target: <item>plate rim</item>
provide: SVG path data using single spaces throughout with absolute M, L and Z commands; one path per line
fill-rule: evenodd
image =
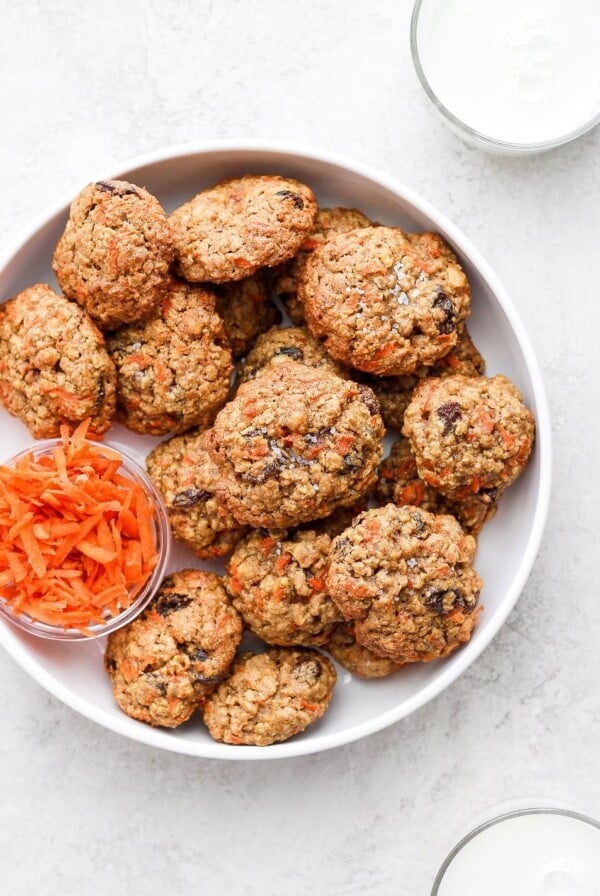
M 217 742 L 201 742 L 173 737 L 173 732 L 135 723 L 141 727 L 134 733 L 130 730 L 133 719 L 111 715 L 75 694 L 32 659 L 25 648 L 27 643 L 16 636 L 16 628 L 9 623 L 0 624 L 0 645 L 40 685 L 59 700 L 85 717 L 120 735 L 149 746 L 199 758 L 230 760 L 268 760 L 310 755 L 354 742 L 384 729 L 421 708 L 449 687 L 484 651 L 495 637 L 519 599 L 538 554 L 547 522 L 552 483 L 552 429 L 547 394 L 539 363 L 528 334 L 511 297 L 494 271 L 469 237 L 430 201 L 401 181 L 373 166 L 335 151 L 295 141 L 231 137 L 170 145 L 134 156 L 110 167 L 95 179 L 124 177 L 141 168 L 195 155 L 205 155 L 224 151 L 244 153 L 259 151 L 324 163 L 349 171 L 373 182 L 394 194 L 425 216 L 452 242 L 486 282 L 505 315 L 522 354 L 530 381 L 536 409 L 536 447 L 539 463 L 537 492 L 532 524 L 520 563 L 503 600 L 481 636 L 444 661 L 445 665 L 434 679 L 400 704 L 373 719 L 336 733 L 322 734 L 315 730 L 309 739 L 294 739 L 265 747 L 228 745 Z M 0 273 L 35 234 L 68 207 L 80 188 L 75 186 L 47 205 L 23 225 L 0 251 Z

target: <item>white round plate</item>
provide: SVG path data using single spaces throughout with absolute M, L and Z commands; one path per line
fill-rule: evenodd
M 450 221 L 417 194 L 386 175 L 339 155 L 303 146 L 257 141 L 223 141 L 171 148 L 138 158 L 101 177 L 121 177 L 151 190 L 168 211 L 224 177 L 252 173 L 279 173 L 295 177 L 311 185 L 321 205 L 343 205 L 358 208 L 372 219 L 409 230 L 434 230 L 442 234 L 455 250 L 469 277 L 473 298 L 469 330 L 486 360 L 488 376 L 501 371 L 517 384 L 537 420 L 537 435 L 533 456 L 525 473 L 503 498 L 497 513 L 481 534 L 476 565 L 485 582 L 482 594 L 483 610 L 471 641 L 445 660 L 410 666 L 393 676 L 379 681 L 360 681 L 341 669 L 330 709 L 320 721 L 292 740 L 267 747 L 230 746 L 212 741 L 198 717 L 176 730 L 156 729 L 126 717 L 114 703 L 107 678 L 102 669 L 102 641 L 66 644 L 29 636 L 8 623 L 0 622 L 0 643 L 31 676 L 60 700 L 106 728 L 155 747 L 197 756 L 227 759 L 268 759 L 312 753 L 348 743 L 386 727 L 427 703 L 458 677 L 492 640 L 519 597 L 538 551 L 547 513 L 551 476 L 551 435 L 547 403 L 539 368 L 524 328 L 508 295 L 475 247 Z M 51 268 L 52 253 L 68 217 L 69 195 L 38 216 L 0 256 L 0 302 L 37 281 L 57 286 Z M 0 408 L 0 462 L 28 445 L 32 439 L 24 425 Z M 123 444 L 143 457 L 159 441 L 116 426 L 106 441 Z M 187 549 L 175 547 L 170 568 L 201 565 Z

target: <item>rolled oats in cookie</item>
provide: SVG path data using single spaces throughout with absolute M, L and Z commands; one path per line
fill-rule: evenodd
M 503 374 L 492 377 L 467 377 L 460 375 L 443 378 L 427 378 L 418 386 L 404 416 L 403 434 L 409 439 L 420 478 L 454 502 L 476 494 L 483 500 L 495 501 L 499 492 L 510 486 L 525 468 L 532 449 L 535 425 L 533 416 L 524 404 L 519 390 Z
M 305 263 L 298 282 L 299 297 L 304 303 L 308 327 L 316 337 L 324 339 L 325 347 L 335 360 L 363 371 L 381 376 L 412 374 L 419 365 L 430 365 L 452 350 L 457 341 L 457 328 L 468 316 L 470 309 L 470 290 L 465 274 L 451 250 L 437 234 L 408 235 L 398 228 L 375 226 L 335 235 L 314 250 Z
M 363 646 L 356 641 L 352 623 L 344 622 L 335 626 L 324 648 L 340 665 L 357 677 L 368 679 L 376 679 L 385 677 L 394 673 L 403 667 L 404 663 L 398 663 L 388 657 L 379 654 Z
M 219 557 L 229 552 L 245 532 L 215 493 L 219 473 L 207 450 L 208 433 L 195 430 L 172 438 L 154 448 L 146 458 L 146 464 L 150 477 L 164 499 L 173 536 L 186 545 L 198 556 L 203 559 Z
M 229 600 L 218 575 L 195 569 L 186 569 L 167 576 L 149 607 L 131 623 L 108 636 L 104 664 L 112 684 L 115 700 L 123 711 L 133 718 L 153 725 L 174 728 L 187 721 L 203 700 L 227 676 L 242 634 L 242 622 Z
M 368 387 L 341 378 L 323 368 L 315 369 L 293 361 L 265 369 L 261 376 L 242 384 L 236 395 L 218 414 L 211 432 L 210 450 L 221 475 L 217 491 L 239 523 L 255 527 L 286 528 L 327 516 L 338 507 L 353 505 L 371 486 L 376 477 L 376 468 L 382 455 L 383 427 L 376 399 Z
M 469 494 L 460 500 L 453 502 L 438 492 L 419 477 L 416 462 L 412 454 L 408 440 L 400 437 L 392 446 L 389 454 L 381 464 L 374 494 L 382 504 L 392 502 L 398 506 L 413 505 L 433 513 L 451 514 L 458 520 L 465 532 L 475 536 L 479 534 L 484 523 L 489 520 L 496 510 L 498 496 L 488 493 L 483 495 Z
M 332 234 L 347 232 L 351 230 L 370 226 L 372 222 L 363 213 L 351 208 L 336 207 L 318 209 L 312 230 L 299 248 L 294 257 L 277 268 L 273 272 L 273 286 L 277 296 L 285 305 L 290 319 L 297 324 L 303 323 L 305 319 L 303 306 L 297 295 L 297 282 L 306 260 L 315 248 L 325 242 Z
M 61 424 L 74 425 L 89 417 L 91 433 L 101 434 L 111 426 L 115 410 L 116 372 L 105 346 L 104 338 L 88 316 L 78 305 L 55 293 L 48 285 L 38 284 L 28 288 L 0 306 L 0 399 L 9 412 L 23 421 L 36 439 L 58 437 Z
M 433 514 L 411 505 L 399 507 L 390 503 L 383 507 L 366 511 L 351 526 L 334 539 L 327 582 L 330 593 L 347 620 L 354 621 L 354 636 L 360 644 L 399 663 L 433 660 L 447 655 L 469 639 L 478 615 L 478 602 L 482 581 L 473 566 L 476 544 L 473 537 L 465 534 L 453 516 Z
M 120 420 L 136 432 L 154 435 L 183 432 L 195 426 L 210 424 L 228 396 L 233 363 L 222 322 L 215 309 L 215 296 L 208 289 L 172 280 L 160 308 L 148 321 L 125 325 L 107 337 L 107 346 L 118 372 L 117 413 Z
M 327 353 L 322 343 L 310 334 L 306 327 L 274 327 L 258 337 L 254 346 L 239 366 L 236 378 L 238 384 L 254 378 L 268 366 L 284 363 L 293 360 L 311 367 L 324 368 L 344 378 L 346 370 L 334 361 Z
M 169 283 L 169 269 L 174 257 L 174 247 L 166 216 L 158 200 L 143 188 L 124 181 L 110 180 L 89 184 L 72 202 L 68 222 L 54 252 L 53 267 L 64 294 L 82 305 L 95 322 L 103 329 L 112 329 L 124 323 L 147 318 L 159 307 Z
M 175 242 L 177 268 L 184 278 L 193 282 L 220 283 L 239 280 L 254 274 L 261 267 L 272 267 L 292 257 L 312 228 L 317 209 L 316 201 L 312 189 L 296 180 L 276 175 L 247 175 L 225 180 L 203 191 L 173 212 L 169 219 Z
M 288 533 L 259 529 L 250 533 L 238 543 L 228 563 L 225 584 L 234 605 L 251 631 L 268 644 L 283 646 L 299 645 L 318 646 L 327 641 L 336 622 L 342 618 L 340 612 L 327 593 L 325 577 L 328 568 L 331 539 L 326 533 L 319 534 L 312 527 Z
M 460 374 L 467 376 L 475 376 L 484 374 L 485 362 L 472 340 L 465 323 L 457 327 L 457 343 L 451 351 L 430 366 L 419 366 L 413 374 L 388 377 L 378 377 L 365 374 L 360 380 L 372 388 L 380 403 L 382 416 L 386 426 L 402 431 L 404 413 L 411 400 L 413 391 L 420 381 L 429 375 L 442 377 Z
M 243 653 L 235 660 L 232 673 L 203 704 L 204 721 L 213 739 L 229 744 L 265 746 L 286 740 L 301 732 L 322 717 L 329 705 L 336 680 L 335 668 L 329 659 L 317 651 L 306 648 L 271 648 L 262 654 Z
M 260 334 L 281 321 L 281 314 L 278 308 L 270 299 L 265 272 L 260 271 L 253 276 L 233 282 L 215 286 L 216 300 L 216 308 L 221 318 L 234 358 L 239 358 L 246 354 Z

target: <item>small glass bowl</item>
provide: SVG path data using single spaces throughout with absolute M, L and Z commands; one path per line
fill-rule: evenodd
M 28 615 L 15 613 L 10 606 L 0 596 L 0 616 L 29 634 L 49 639 L 67 641 L 86 641 L 107 635 L 130 622 L 146 607 L 158 589 L 165 574 L 170 548 L 170 525 L 163 499 L 145 471 L 121 446 L 105 445 L 112 452 L 118 452 L 122 459 L 122 465 L 119 472 L 141 486 L 152 502 L 155 511 L 153 520 L 157 554 L 157 562 L 149 577 L 142 587 L 130 606 L 117 615 L 107 618 L 105 623 L 96 623 L 89 626 L 90 635 L 73 628 L 64 628 L 34 620 Z M 22 458 L 32 453 L 36 459 L 45 454 L 51 454 L 55 447 L 63 442 L 60 438 L 41 440 L 2 463 L 6 466 L 13 466 Z M 93 442 L 94 448 L 101 448 L 103 443 Z
M 426 75 L 421 61 L 420 46 L 420 32 L 421 12 L 430 0 L 415 0 L 410 25 L 410 48 L 414 67 L 423 90 L 446 125 L 467 145 L 501 155 L 530 155 L 547 151 L 568 143 L 587 133 L 600 123 L 600 109 L 573 130 L 559 135 L 552 139 L 540 142 L 511 142 L 491 137 L 473 128 L 451 112 L 434 91 Z
M 438 896 L 446 891 L 445 883 L 453 893 L 459 883 L 454 879 L 448 883 L 447 874 L 455 869 L 454 860 L 460 860 L 463 851 L 476 843 L 479 837 L 491 828 L 522 818 L 563 816 L 580 826 L 583 831 L 596 831 L 600 836 L 600 822 L 574 809 L 563 806 L 540 803 L 542 805 L 531 805 L 514 809 L 492 817 L 476 826 L 457 843 L 445 858 L 435 878 L 430 896 Z M 536 892 L 556 895 L 563 894 L 580 893 L 579 887 L 575 891 L 570 888 L 573 872 L 577 873 L 578 869 L 571 867 L 573 863 L 566 859 L 567 870 L 560 868 L 565 862 L 550 850 L 545 859 L 560 867 L 547 871 Z M 485 869 L 486 873 L 493 874 L 515 858 L 508 849 L 500 856 L 486 852 L 484 860 L 488 863 Z M 473 892 L 469 882 L 461 879 L 459 890 L 465 893 Z M 473 857 L 469 855 L 470 867 L 473 867 Z M 475 859 L 474 867 L 482 870 Z M 517 836 L 524 837 L 521 830 Z

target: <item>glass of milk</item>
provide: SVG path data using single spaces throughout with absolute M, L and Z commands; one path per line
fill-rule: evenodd
M 466 143 L 499 152 L 512 153 L 531 153 L 553 148 L 576 138 L 600 122 L 600 0 L 416 0 L 411 25 L 411 46 L 416 72 L 425 91 L 444 120 Z
M 446 858 L 433 884 L 431 896 L 600 896 L 600 823 L 569 809 L 540 807 L 521 809 L 499 816 L 480 825 L 461 840 Z

